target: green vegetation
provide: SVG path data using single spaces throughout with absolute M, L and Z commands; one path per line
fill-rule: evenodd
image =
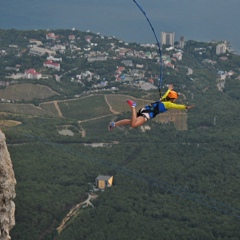
M 0 98 L 5 99 L 11 99 L 11 96 L 15 96 L 13 100 L 23 100 L 27 101 L 29 100 L 33 100 L 33 96 L 38 99 L 44 99 L 49 98 L 54 95 L 56 95 L 56 92 L 54 92 L 49 88 L 45 86 L 40 85 L 28 84 L 19 84 L 17 85 L 9 86 L 4 89 L 5 90 L 0 90 Z
M 189 41 L 184 49 L 183 60 L 176 62 L 176 69 L 164 68 L 164 91 L 167 83 L 173 83 L 176 90 L 182 93 L 186 98 L 180 97 L 179 102 L 195 104 L 195 108 L 187 113 L 187 131 L 178 131 L 172 122 L 159 123 L 155 121 L 146 122 L 150 129 L 144 131 L 140 128 L 132 129 L 128 127 L 117 128 L 110 132 L 106 131 L 109 121 L 129 117 L 130 112 L 123 99 L 127 97 L 136 100 L 139 107 L 158 98 L 158 90 L 144 91 L 127 82 L 119 83 L 112 79 L 114 66 L 112 59 L 108 70 L 109 61 L 91 65 L 100 75 L 100 80 L 108 79 L 109 86 L 93 91 L 93 86 L 99 79 L 84 82 L 84 86 L 69 79 L 77 73 L 65 75 L 59 83 L 52 78 L 41 80 L 22 79 L 24 83 L 30 83 L 36 87 L 40 82 L 42 86 L 47 86 L 59 95 L 42 97 L 47 88 L 38 87 L 39 95 L 27 93 L 28 99 L 14 103 L 0 103 L 1 113 L 0 117 L 2 130 L 5 134 L 17 181 L 16 190 L 16 225 L 11 232 L 12 239 L 23 240 L 54 240 L 83 240 L 164 239 L 239 239 L 240 234 L 239 225 L 240 216 L 239 187 L 240 183 L 239 142 L 239 103 L 240 81 L 236 79 L 240 74 L 240 57 L 227 52 L 228 61 L 223 61 L 213 53 L 215 44 Z M 57 229 L 63 219 L 75 205 L 87 200 L 87 194 L 92 190 L 95 178 L 99 175 L 113 175 L 114 179 L 113 187 L 95 193 L 99 197 L 92 201 L 94 208 L 90 207 L 80 209 L 77 215 L 68 222 L 65 229 L 59 235 Z M 24 37 L 35 38 L 46 43 L 44 31 L 29 31 L 1 30 L 3 46 L 16 43 L 20 38 L 18 45 L 24 48 Z M 224 87 L 221 92 L 217 87 L 217 70 L 236 72 L 233 76 L 226 78 Z M 2 82 L 10 81 L 16 89 L 21 82 L 11 82 L 6 76 L 5 66 L 10 63 L 10 56 L 6 65 L 6 56 L 0 56 L 1 67 L 0 74 Z M 102 51 L 113 42 L 118 43 L 117 39 L 109 40 L 94 36 Z M 76 32 L 76 43 L 85 45 L 84 36 L 92 33 Z M 62 135 L 58 132 L 65 127 L 73 132 L 74 136 Z M 22 123 L 15 126 L 3 125 L 6 120 L 13 120 Z M 75 69 L 74 61 L 62 55 L 66 59 L 69 69 Z M 67 37 L 72 31 L 58 30 L 54 33 Z M 194 48 L 205 48 L 206 52 L 200 55 Z M 207 58 L 217 62 L 213 65 L 202 61 Z M 89 71 L 89 65 L 82 60 L 82 68 Z M 28 62 L 28 54 L 20 58 L 23 63 Z M 187 75 L 187 67 L 194 69 L 192 75 Z M 12 100 L 17 100 L 13 90 L 10 95 Z M 103 147 L 93 147 L 95 143 L 103 143 Z M 147 65 L 156 62 L 140 60 Z M 151 71 L 157 71 L 154 66 L 150 66 Z M 53 101 L 59 106 L 61 116 Z M 116 87 L 121 90 L 112 90 L 111 87 Z M 137 43 L 136 48 L 143 50 Z
M 108 107 L 107 106 L 103 95 L 98 95 L 93 97 L 88 98 L 88 97 L 80 99 L 81 100 L 67 101 L 61 102 L 60 101 L 59 106 L 63 115 L 68 117 L 71 118 L 82 120 L 93 119 L 91 118 L 99 117 L 99 113 L 101 113 L 101 116 L 108 115 L 106 114 L 111 114 Z M 81 102 L 80 104 L 78 103 Z

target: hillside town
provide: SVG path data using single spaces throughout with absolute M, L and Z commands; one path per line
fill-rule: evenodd
M 20 60 L 14 65 L 6 65 L 4 69 L 5 77 L 8 81 L 1 81 L 1 86 L 6 86 L 22 79 L 28 80 L 54 79 L 58 82 L 67 81 L 78 83 L 84 87 L 86 84 L 93 89 L 99 89 L 106 88 L 110 82 L 135 84 L 144 90 L 157 89 L 157 84 L 160 64 L 163 64 L 164 69 L 169 69 L 177 71 L 179 66 L 184 57 L 184 48 L 186 44 L 183 36 L 178 43 L 174 41 L 174 33 L 168 33 L 162 32 L 161 37 L 163 54 L 161 60 L 158 51 L 158 46 L 155 44 L 132 44 L 119 40 L 114 37 L 106 37 L 88 32 L 80 36 L 72 30 L 71 34 L 65 35 L 59 34 L 52 32 L 46 32 L 42 39 L 27 37 L 24 38 L 26 44 L 19 46 L 17 41 L 5 47 L 0 49 L 0 57 L 4 57 L 14 52 L 17 58 L 21 59 L 27 56 L 35 59 L 31 65 L 21 64 Z M 219 43 L 212 42 L 208 47 L 195 47 L 194 52 L 200 56 L 215 47 L 215 53 L 221 61 L 228 61 L 228 54 L 227 42 Z M 235 76 L 234 70 L 227 71 L 224 69 L 219 69 L 216 73 L 216 77 L 220 80 L 219 91 L 223 89 L 225 78 Z M 208 65 L 212 65 L 216 64 L 216 60 L 204 58 L 201 63 Z M 101 71 L 94 69 L 93 64 L 99 63 Z M 185 66 L 188 70 L 188 75 L 192 75 L 193 70 Z M 108 71 L 104 75 L 100 75 L 103 70 Z M 149 71 L 149 64 L 153 65 Z

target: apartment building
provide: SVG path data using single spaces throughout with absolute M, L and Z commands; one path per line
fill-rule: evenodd
M 173 32 L 161 32 L 161 44 L 163 45 L 167 45 L 174 46 L 174 39 L 175 35 L 174 37 L 175 33 Z

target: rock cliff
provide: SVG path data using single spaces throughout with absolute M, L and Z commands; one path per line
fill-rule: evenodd
M 15 224 L 15 205 L 13 201 L 16 195 L 15 190 L 16 181 L 9 152 L 6 143 L 6 139 L 4 134 L 0 131 L 0 240 L 7 240 L 11 239 L 9 233 Z

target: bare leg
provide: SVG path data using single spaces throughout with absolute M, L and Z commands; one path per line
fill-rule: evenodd
M 115 122 L 115 126 L 129 125 L 134 128 L 140 126 L 145 123 L 146 119 L 145 118 L 141 116 L 137 117 L 136 108 L 134 106 L 130 106 L 131 108 L 132 115 L 131 119 L 125 119 Z
M 131 107 L 132 115 L 131 122 L 130 126 L 134 128 L 140 126 L 144 124 L 146 120 L 145 118 L 141 116 L 137 117 L 137 115 L 135 107 Z
M 115 126 L 129 125 L 131 125 L 131 119 L 125 119 L 115 122 Z

